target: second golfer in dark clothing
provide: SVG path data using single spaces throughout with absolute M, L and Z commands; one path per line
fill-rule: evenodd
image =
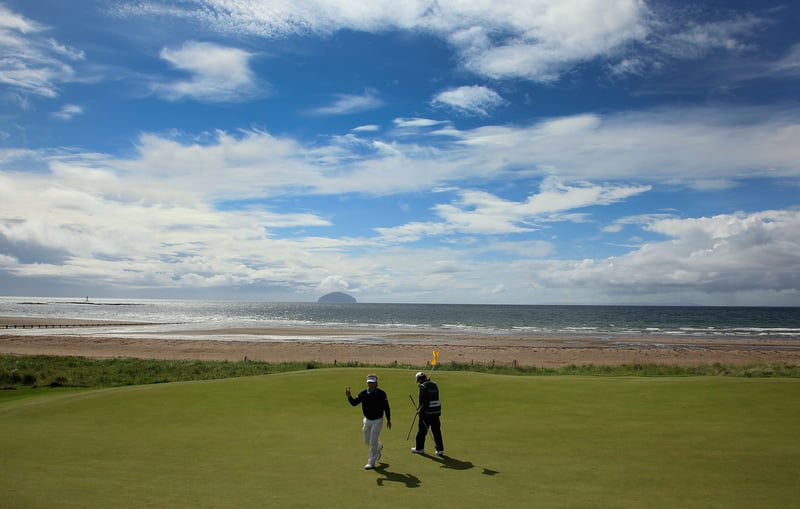
M 420 454 L 424 454 L 424 447 L 427 433 L 429 428 L 433 436 L 435 445 L 435 454 L 439 456 L 444 456 L 444 449 L 441 431 L 440 414 L 441 416 L 441 402 L 439 398 L 439 390 L 437 384 L 429 379 L 423 372 L 416 373 L 416 381 L 419 385 L 419 406 L 417 410 L 419 417 L 418 432 L 416 436 L 416 446 L 410 451 Z

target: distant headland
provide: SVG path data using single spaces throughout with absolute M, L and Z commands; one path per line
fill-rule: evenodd
M 342 292 L 333 292 L 322 296 L 318 299 L 317 303 L 356 303 L 356 299 L 352 296 Z

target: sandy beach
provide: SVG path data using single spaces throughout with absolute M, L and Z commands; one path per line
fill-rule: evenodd
M 347 363 L 352 362 L 384 364 L 394 363 L 422 365 L 431 360 L 433 349 L 439 349 L 439 363 L 456 362 L 551 367 L 575 364 L 614 365 L 636 363 L 653 363 L 686 366 L 718 363 L 739 365 L 765 362 L 800 363 L 800 345 L 792 341 L 679 337 L 614 339 L 585 337 L 545 337 L 519 334 L 490 337 L 438 331 L 376 331 L 377 341 L 356 340 L 369 332 L 362 329 L 232 328 L 183 331 L 189 339 L 160 338 L 156 332 L 152 338 L 99 336 L 86 332 L 86 328 L 109 325 L 100 321 L 0 317 L 0 354 L 27 355 L 61 355 L 100 358 L 129 357 L 159 359 L 237 360 L 245 359 L 270 362 L 307 361 Z M 21 327 L 37 327 L 37 335 L 19 333 Z M 325 336 L 331 340 L 303 340 L 304 336 Z M 75 334 L 75 327 L 81 327 L 81 334 Z M 269 340 L 259 340 L 259 335 Z

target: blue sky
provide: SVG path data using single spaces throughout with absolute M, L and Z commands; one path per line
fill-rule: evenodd
M 800 5 L 786 0 L 705 2 L 612 0 L 445 1 L 266 1 L 231 0 L 129 1 L 0 0 L 0 295 L 189 298 L 312 302 L 329 291 L 345 291 L 363 302 L 780 305 L 800 306 Z

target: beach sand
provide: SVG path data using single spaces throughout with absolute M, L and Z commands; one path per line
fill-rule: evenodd
M 514 334 L 490 336 L 454 332 L 407 330 L 392 331 L 337 328 L 333 329 L 307 328 L 234 328 L 182 331 L 183 339 L 159 338 L 156 332 L 152 338 L 98 336 L 86 332 L 88 327 L 110 325 L 103 321 L 0 317 L 0 354 L 76 356 L 98 358 L 132 357 L 153 359 L 244 360 L 275 362 L 297 361 L 301 362 L 399 364 L 424 365 L 431 360 L 434 348 L 440 351 L 438 362 L 444 364 L 451 362 L 548 367 L 589 364 L 610 365 L 641 363 L 692 366 L 716 363 L 738 365 L 757 363 L 779 363 L 800 364 L 800 345 L 795 341 L 680 337 L 642 338 L 546 337 L 538 335 Z M 16 328 L 37 326 L 37 335 L 15 332 Z M 74 332 L 74 327 L 81 327 L 81 335 Z M 325 340 L 302 339 L 323 336 Z

